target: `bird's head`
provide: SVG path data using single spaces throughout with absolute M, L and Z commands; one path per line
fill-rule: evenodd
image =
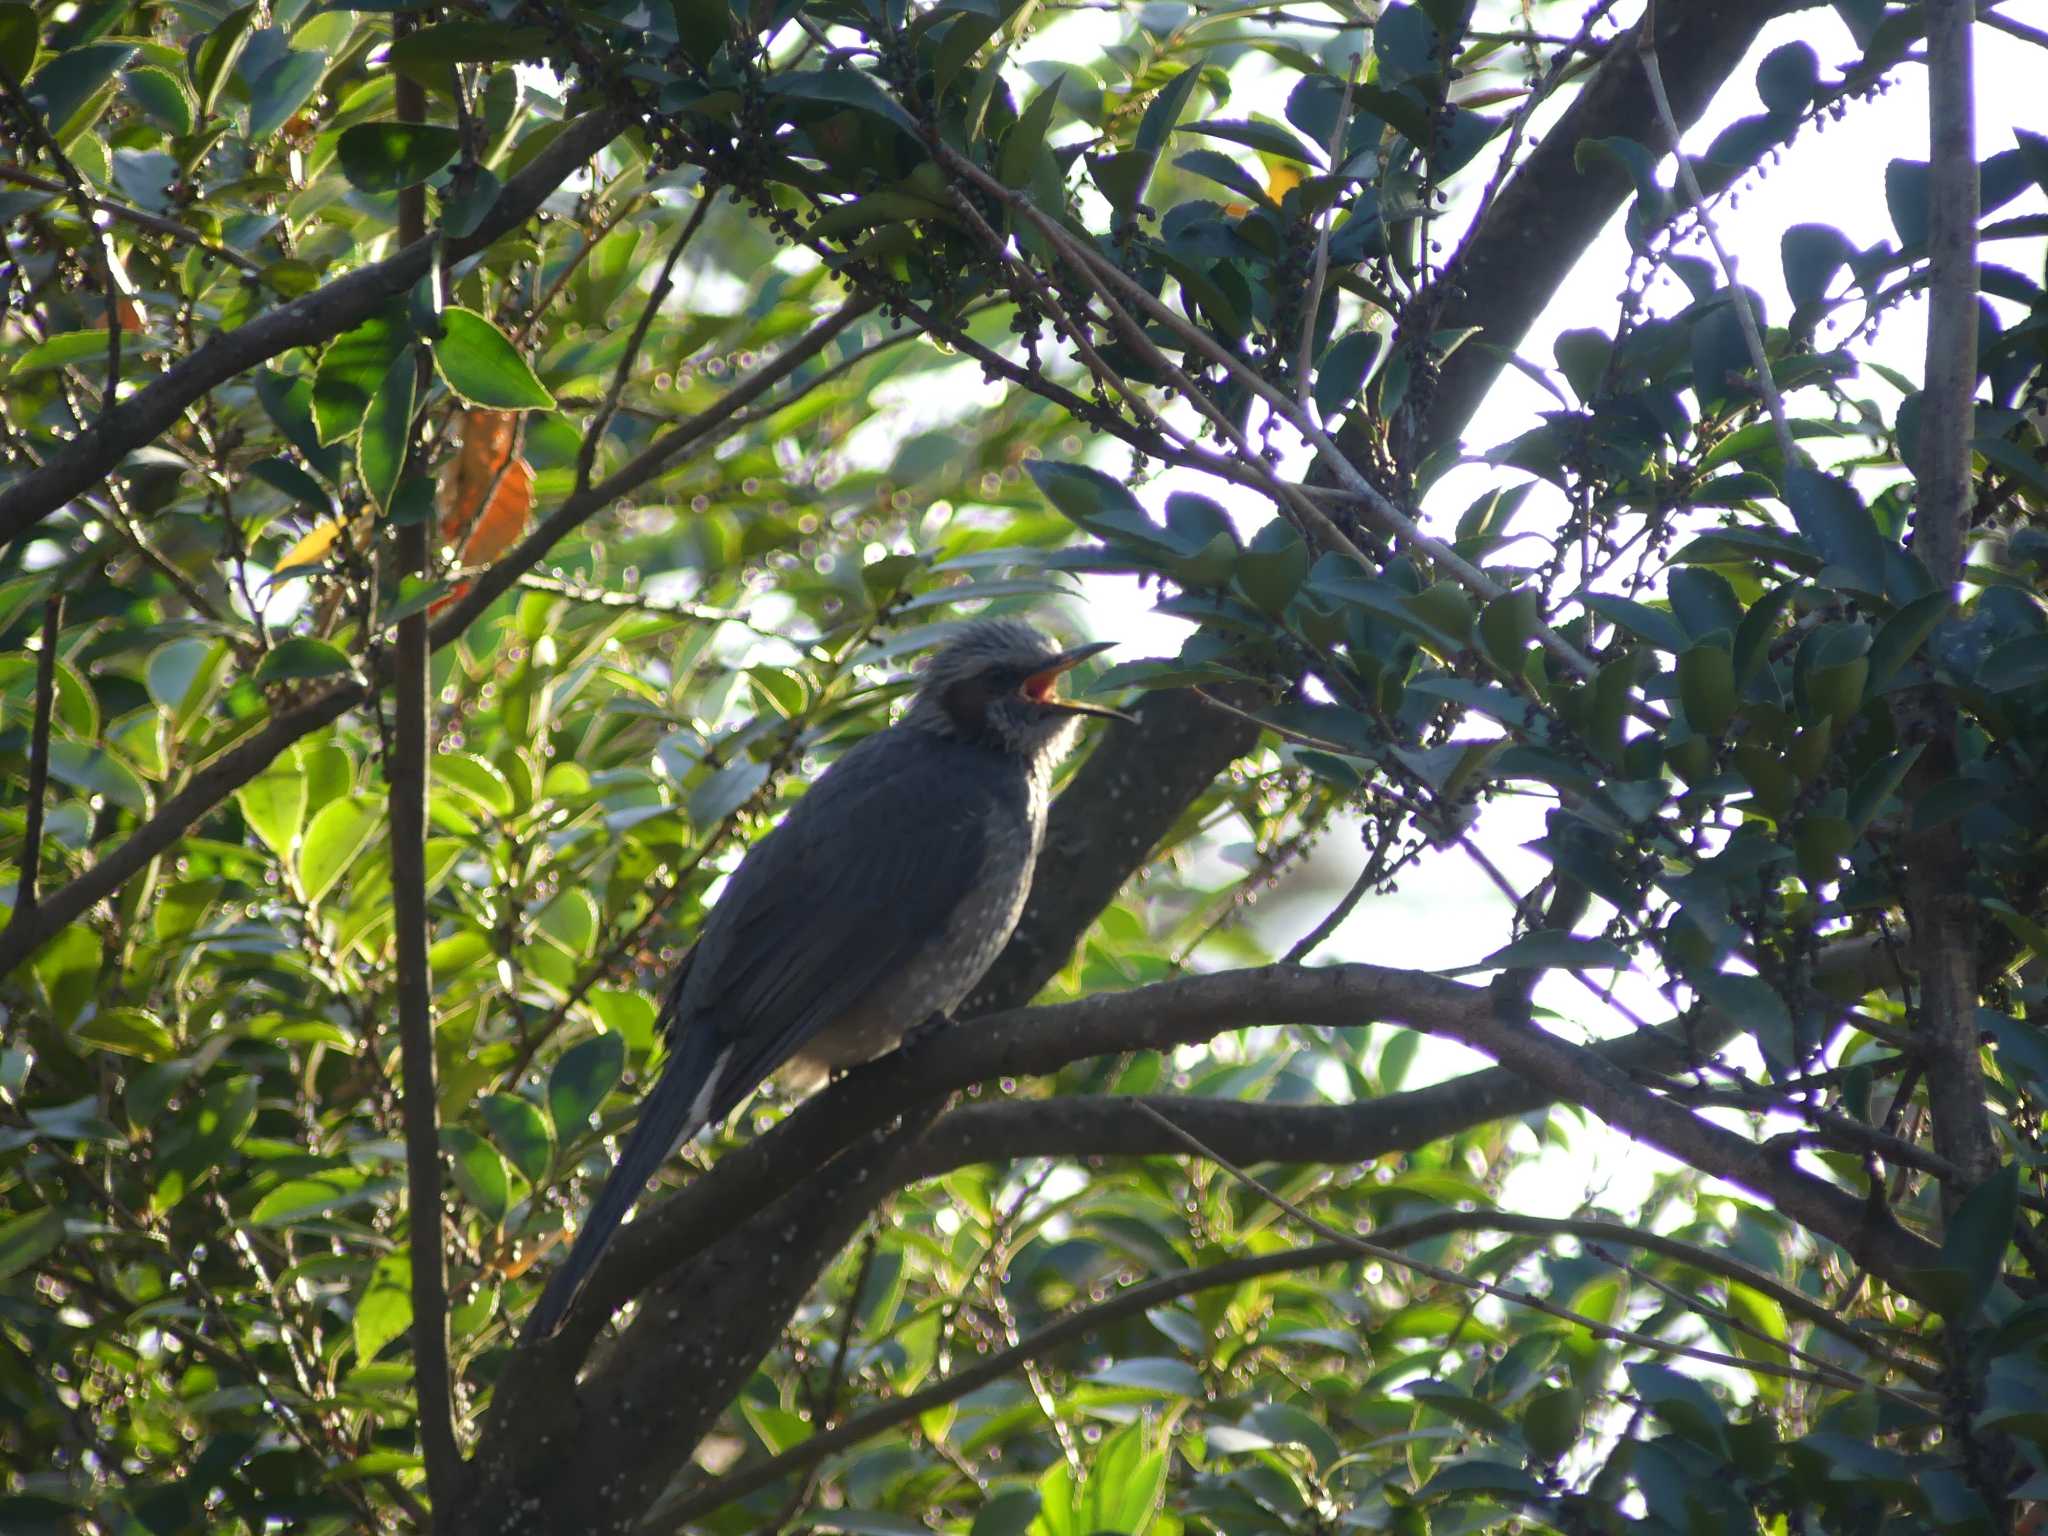
M 1057 680 L 1077 664 L 1109 647 L 1103 642 L 1062 651 L 1036 629 L 1017 619 L 990 619 L 968 625 L 931 658 L 905 723 L 1036 760 L 1057 759 L 1070 745 L 1082 715 L 1130 719 L 1120 711 L 1058 697 Z

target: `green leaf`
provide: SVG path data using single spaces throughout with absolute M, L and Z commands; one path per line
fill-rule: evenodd
M 553 1157 L 553 1137 L 547 1118 L 535 1104 L 525 1098 L 506 1094 L 490 1094 L 479 1101 L 479 1110 L 496 1143 L 510 1161 L 529 1181 L 537 1184 L 547 1173 Z
M 127 93 L 148 117 L 168 134 L 181 136 L 191 133 L 196 121 L 194 104 L 183 82 L 167 69 L 139 64 L 125 71 L 124 82 Z
M 395 1185 L 391 1179 L 375 1180 L 361 1169 L 345 1168 L 283 1182 L 258 1201 L 249 1219 L 255 1226 L 290 1225 L 373 1201 Z
M 1949 593 L 1936 591 L 1917 598 L 1887 619 L 1874 637 L 1868 654 L 1869 670 L 1866 687 L 1871 694 L 1881 692 L 1906 661 L 1917 655 L 1924 643 L 1954 607 Z
M 308 906 L 315 905 L 328 893 L 369 842 L 383 820 L 381 802 L 368 794 L 354 794 L 324 804 L 306 828 L 297 864 L 300 890 Z
M 1086 466 L 1034 459 L 1024 466 L 1035 484 L 1055 508 L 1086 531 L 1107 541 L 1124 541 L 1163 551 L 1171 551 L 1174 544 L 1167 531 L 1151 521 L 1129 489 L 1110 477 Z
M 16 359 L 11 371 L 11 377 L 20 378 L 36 373 L 104 359 L 107 348 L 107 331 L 103 328 L 57 333 L 22 351 Z
M 128 766 L 103 748 L 65 739 L 53 739 L 49 744 L 48 763 L 50 773 L 58 779 L 88 794 L 103 797 L 116 805 L 139 814 L 148 810 L 149 794 L 145 785 Z
M 553 409 L 555 400 L 511 342 L 483 315 L 452 305 L 442 312 L 443 335 L 433 344 L 434 363 L 443 380 L 455 394 L 471 405 L 505 411 Z
M 914 138 L 919 137 L 917 125 L 905 110 L 884 91 L 874 78 L 855 69 L 840 68 L 815 71 L 797 71 L 772 77 L 769 88 L 772 93 L 801 102 L 851 108 L 891 124 Z
M 35 1264 L 63 1242 L 66 1232 L 66 1220 L 62 1208 L 47 1207 L 0 1223 L 0 1279 L 7 1278 Z
M 1511 1503 L 1524 1502 L 1540 1505 L 1545 1502 L 1544 1489 L 1530 1474 L 1518 1467 L 1499 1462 L 1474 1459 L 1443 1466 L 1415 1496 L 1416 1503 L 1431 1503 L 1454 1498 L 1482 1497 Z
M 264 658 L 253 675 L 253 681 L 259 685 L 334 676 L 351 672 L 352 665 L 346 652 L 329 642 L 308 636 L 293 636 L 279 641 Z
M 38 50 L 39 28 L 35 7 L 26 4 L 8 3 L 0 6 L 0 70 L 9 86 L 20 86 L 29 76 Z
M 1197 133 L 1230 141 L 1273 155 L 1311 165 L 1320 165 L 1325 158 L 1320 147 L 1313 147 L 1287 127 L 1265 120 L 1212 119 L 1201 123 L 1179 125 L 1176 131 Z
M 445 90 L 454 64 L 525 61 L 539 58 L 547 51 L 548 32 L 539 26 L 515 26 L 492 21 L 460 19 L 429 24 L 394 42 L 387 56 L 391 69 L 430 88 Z
M 1941 1249 L 1944 1266 L 1960 1271 L 1967 1279 L 1961 1312 L 1950 1314 L 1950 1322 L 1963 1323 L 1976 1315 L 2001 1276 L 2018 1211 L 2018 1165 L 2007 1163 L 1966 1195 L 1950 1220 Z
M 358 1362 L 368 1363 L 390 1342 L 406 1333 L 412 1323 L 411 1267 L 408 1249 L 380 1255 L 356 1304 L 352 1325 Z
M 394 314 L 378 315 L 332 341 L 322 354 L 306 401 L 320 447 L 357 435 L 371 399 L 388 372 L 392 362 L 404 351 L 410 337 Z M 295 404 L 279 391 L 279 405 L 288 411 Z
M 1326 419 L 1355 405 L 1385 340 L 1383 333 L 1372 330 L 1357 330 L 1342 336 L 1326 350 L 1316 365 L 1312 394 L 1319 414 Z
M 1712 640 L 1688 648 L 1678 658 L 1678 684 L 1686 719 L 1696 732 L 1707 737 L 1719 736 L 1733 718 L 1738 702 L 1732 655 L 1727 648 Z
M 1727 1426 L 1725 1413 L 1706 1385 L 1667 1366 L 1653 1362 L 1631 1362 L 1624 1366 L 1632 1386 L 1651 1411 L 1684 1438 L 1711 1452 L 1726 1453 Z
M 1340 1453 L 1335 1439 L 1319 1421 L 1300 1409 L 1284 1403 L 1268 1402 L 1252 1408 L 1240 1422 L 1242 1427 L 1263 1436 L 1274 1445 L 1296 1444 L 1306 1448 L 1319 1466 L 1327 1466 L 1338 1458 Z
M 426 180 L 447 165 L 461 148 L 457 129 L 434 124 L 381 121 L 357 124 L 342 131 L 337 142 L 337 157 L 347 180 L 359 190 L 371 193 L 390 193 Z
M 2048 634 L 2036 634 L 2009 641 L 1992 651 L 1977 670 L 1974 680 L 1979 686 L 1993 693 L 2007 693 L 2032 688 L 2048 676 Z
M 615 1035 L 605 1034 L 581 1042 L 564 1053 L 551 1072 L 547 1091 L 549 1114 L 559 1136 L 565 1139 L 581 1134 L 587 1127 L 591 1115 L 615 1086 L 623 1071 L 625 1060 L 624 1042 Z
M 269 65 L 251 86 L 247 138 L 252 142 L 267 139 L 278 131 L 309 99 L 322 80 L 328 65 L 327 57 L 313 52 L 289 51 Z
M 1031 184 L 1035 167 L 1043 150 L 1052 114 L 1058 103 L 1066 79 L 1063 74 L 1045 85 L 1020 115 L 1004 137 L 997 161 L 998 176 L 1008 187 L 1025 188 Z
M 1488 603 L 1478 618 L 1478 631 L 1482 647 L 1503 675 L 1512 679 L 1519 678 L 1527 651 L 1541 618 L 1539 595 L 1534 588 L 1525 586 L 1514 590 Z
M 1112 1433 L 1098 1447 L 1078 1504 L 1078 1529 L 1084 1532 L 1116 1532 L 1123 1536 L 1144 1536 L 1156 1515 L 1165 1484 L 1166 1456 L 1164 1449 L 1148 1448 L 1148 1424 L 1142 1419 Z
M 118 1007 L 100 1010 L 81 1020 L 71 1033 L 82 1043 L 120 1054 L 135 1056 L 151 1061 L 165 1060 L 177 1054 L 177 1042 L 162 1021 L 143 1008 Z
M 252 3 L 237 10 L 204 34 L 190 61 L 190 70 L 198 103 L 198 117 L 202 122 L 213 115 L 221 94 L 246 43 L 257 9 Z
M 153 652 L 146 668 L 146 681 L 152 699 L 170 716 L 170 727 L 174 736 L 182 736 L 194 717 L 209 706 L 218 695 L 229 651 L 225 640 L 211 640 L 195 636 L 168 642 Z
M 1170 1357 L 1135 1357 L 1117 1361 L 1104 1369 L 1091 1374 L 1085 1379 L 1101 1385 L 1136 1389 L 1162 1396 L 1202 1400 L 1206 1395 L 1200 1374 L 1184 1361 Z
M 479 167 L 466 190 L 455 191 L 461 184 L 459 175 L 442 208 L 441 228 L 445 237 L 459 239 L 474 233 L 495 206 L 503 190 L 502 183 L 496 175 L 487 168 Z
M 1797 311 L 1813 311 L 1819 308 L 1835 275 L 1855 252 L 1853 245 L 1839 229 L 1825 224 L 1799 224 L 1786 229 L 1781 237 L 1781 260 L 1787 289 Z
M 1885 542 L 1867 508 L 1845 480 L 1800 466 L 1786 472 L 1786 503 L 1799 530 L 1830 565 L 1844 572 L 1856 590 L 1881 595 L 1885 589 Z
M 1884 177 L 1886 202 L 1902 247 L 1910 249 L 1925 245 L 1929 229 L 1930 167 L 1928 163 L 1901 159 L 1893 159 L 1887 166 Z
M 1558 969 L 1572 971 L 1625 969 L 1630 963 L 1628 953 L 1612 940 L 1601 938 L 1583 938 L 1549 929 L 1529 933 L 1487 956 L 1484 960 L 1462 970 L 1477 971 L 1504 969 Z
M 308 785 L 303 774 L 291 765 L 273 765 L 268 771 L 236 791 L 236 799 L 245 821 L 263 843 L 281 859 L 288 858 L 292 845 L 304 823 L 309 798 Z
M 1208 150 L 1192 150 L 1178 157 L 1173 163 L 1178 168 L 1222 185 L 1245 200 L 1269 209 L 1276 207 L 1263 185 L 1233 159 L 1219 152 Z
M 437 753 L 430 760 L 431 775 L 437 783 L 445 783 L 487 815 L 494 817 L 509 817 L 514 811 L 514 797 L 504 774 L 495 766 L 481 757 L 464 753 Z
M 1559 1462 L 1578 1442 L 1582 1432 L 1586 1404 L 1584 1394 L 1575 1385 L 1536 1389 L 1526 1400 L 1521 1421 L 1522 1435 L 1536 1459 L 1545 1462 Z
M 1306 579 L 1312 558 L 1306 545 L 1291 526 L 1277 518 L 1259 530 L 1250 547 L 1237 557 L 1234 574 L 1237 582 L 1254 604 L 1275 617 L 1284 612 Z
M 511 1202 L 511 1190 L 504 1160 L 493 1146 L 475 1133 L 462 1126 L 450 1126 L 443 1129 L 443 1146 L 451 1158 L 454 1181 L 471 1203 L 495 1225 L 502 1224 Z
M 26 93 L 32 106 L 40 108 L 51 134 L 61 142 L 68 141 L 67 128 L 111 81 L 114 73 L 125 65 L 137 50 L 131 43 L 93 43 L 68 50 L 47 61 L 29 82 Z
M 358 473 L 367 494 L 380 511 L 388 511 L 403 474 L 410 445 L 418 372 L 412 348 L 407 347 L 392 360 L 363 417 L 358 440 Z
M 588 892 L 570 886 L 559 892 L 536 919 L 536 929 L 539 934 L 572 956 L 581 958 L 590 954 L 598 932 L 598 914 L 595 902 Z

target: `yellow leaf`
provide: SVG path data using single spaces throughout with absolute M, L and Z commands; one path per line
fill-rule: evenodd
M 297 566 L 314 563 L 323 558 L 335 543 L 344 528 L 344 519 L 334 518 L 318 524 L 296 541 L 275 566 L 274 573 L 280 573 Z

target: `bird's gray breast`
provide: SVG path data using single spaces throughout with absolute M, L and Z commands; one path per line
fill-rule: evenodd
M 894 1048 L 907 1030 L 938 1014 L 950 1014 L 982 978 L 1013 933 L 1023 911 L 1046 823 L 1048 790 L 1040 774 L 1018 771 L 969 813 L 977 824 L 935 822 L 916 831 L 935 859 L 944 859 L 948 844 L 980 847 L 980 866 L 963 897 L 915 954 L 839 1018 L 811 1038 L 793 1057 L 786 1078 L 796 1088 L 810 1087 L 834 1069 L 858 1065 Z

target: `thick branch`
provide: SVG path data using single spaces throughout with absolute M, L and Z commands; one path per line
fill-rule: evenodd
M 821 1168 L 859 1137 L 975 1083 L 1048 1073 L 1087 1057 L 1196 1044 L 1248 1024 L 1288 1022 L 1341 1027 L 1388 1020 L 1453 1038 L 1492 1013 L 1489 991 L 1419 973 L 1365 966 L 1316 968 L 1277 966 L 1176 981 L 1060 1006 L 1003 1013 L 927 1037 L 826 1088 L 768 1133 L 726 1154 L 713 1169 L 623 1229 L 589 1283 L 585 1302 L 549 1347 L 550 1370 L 572 1374 L 609 1313 L 688 1260 L 691 1254 L 787 1188 L 789 1168 Z M 1293 1126 L 1293 1151 L 1267 1140 L 1260 1160 L 1356 1161 L 1421 1144 L 1579 1094 L 1497 1068 L 1433 1087 L 1352 1106 L 1300 1109 L 1215 1102 L 1189 1111 L 1227 1149 Z M 1030 1102 L 1029 1106 L 982 1104 L 958 1108 L 939 1122 L 912 1158 L 919 1175 L 966 1161 L 976 1143 L 991 1155 L 1166 1151 L 1164 1139 L 1125 1126 L 1110 1134 L 1086 1098 Z M 1628 1085 L 1630 1072 L 1677 1073 L 1733 1036 L 1740 1023 L 1711 1013 L 1689 1034 L 1676 1027 L 1584 1048 L 1556 1042 L 1560 1050 L 1585 1058 Z M 1871 985 L 1879 946 L 1859 940 L 1829 950 L 1820 967 L 1829 985 Z M 1062 1146 L 1047 1127 L 1066 1126 L 1078 1139 Z M 997 1150 L 996 1136 L 1034 1137 Z M 507 1380 L 499 1399 L 524 1389 Z
M 425 848 L 428 788 L 429 650 L 426 612 L 422 608 L 399 621 L 393 649 L 393 725 L 385 764 L 396 959 L 395 983 L 402 1086 L 401 1110 L 406 1151 L 415 1400 L 429 1495 L 435 1510 L 447 1510 L 456 1500 L 463 1468 L 454 1422 L 445 1260 L 445 1218 L 439 1139 Z M 428 524 L 416 518 L 396 528 L 397 574 L 425 579 L 430 567 Z M 419 243 L 425 234 L 425 188 L 415 184 L 398 195 L 399 239 L 409 246 Z M 424 90 L 415 80 L 399 76 L 395 103 L 401 120 L 425 118 Z M 403 452 L 417 474 L 418 433 L 411 429 Z M 423 352 L 416 359 L 415 389 L 424 390 L 429 362 Z
M 511 1530 L 573 1536 L 628 1531 L 756 1368 L 820 1273 L 897 1184 L 896 1161 L 931 1118 L 929 1109 L 868 1137 L 782 1199 L 769 1203 L 668 1277 L 649 1295 L 605 1366 L 580 1388 L 550 1371 L 545 1392 L 499 1390 L 474 1480 L 475 1494 L 448 1529 L 459 1536 Z M 550 1345 L 521 1351 L 512 1368 L 532 1373 L 536 1359 L 558 1368 L 560 1335 Z
M 1551 130 L 1534 146 L 1448 264 L 1444 284 L 1442 315 L 1427 329 L 1479 327 L 1484 346 L 1465 345 L 1446 359 L 1434 388 L 1415 461 L 1460 437 L 1507 361 L 1591 241 L 1632 192 L 1619 177 L 1580 174 L 1574 160 L 1579 144 L 1615 134 L 1637 139 L 1659 156 L 1675 148 L 1661 128 L 1633 49 L 1622 45 L 1610 50 Z M 1655 8 L 1655 46 L 1667 65 L 1664 75 L 1674 114 L 1682 126 L 1695 122 L 1768 21 L 1790 8 L 1786 0 L 1688 0 Z
M 15 541 L 100 480 L 130 451 L 153 441 L 208 391 L 290 348 L 321 343 L 360 324 L 407 290 L 425 273 L 435 248 L 432 239 L 420 239 L 385 260 L 357 270 L 211 340 L 145 388 L 107 411 L 98 430 L 76 437 L 41 465 L 0 488 L 0 541 Z M 571 123 L 532 163 L 508 181 L 492 209 L 470 236 L 445 243 L 445 260 L 453 263 L 521 224 L 571 175 L 616 136 L 630 120 L 625 110 L 608 106 Z
M 1008 945 L 961 1011 L 965 1018 L 1024 1004 L 1063 966 L 1084 932 L 1214 779 L 1256 744 L 1258 728 L 1245 720 L 1217 716 L 1190 689 L 1152 692 L 1138 705 L 1135 725 L 1111 725 L 1053 806 L 1025 912 Z
M 1971 463 L 1977 364 L 1977 187 L 1971 52 L 1972 7 L 1964 0 L 1932 0 L 1927 8 L 1931 167 L 1929 201 L 1929 312 L 1913 546 L 1940 590 L 1952 593 L 1962 572 L 1973 504 Z M 1963 1170 L 1965 1183 L 1943 1190 L 1947 1210 L 1996 1168 L 1998 1158 L 1987 1113 L 1977 1023 L 1978 915 L 1967 884 L 1969 861 L 1955 822 L 1916 831 L 1907 841 L 1904 904 L 1915 934 L 1915 957 L 1921 980 L 1919 1023 L 1936 1151 Z M 1897 711 L 1905 740 L 1923 745 L 1908 792 L 1923 793 L 1952 779 L 1957 767 L 1957 705 L 1948 688 L 1934 684 L 1902 694 Z

